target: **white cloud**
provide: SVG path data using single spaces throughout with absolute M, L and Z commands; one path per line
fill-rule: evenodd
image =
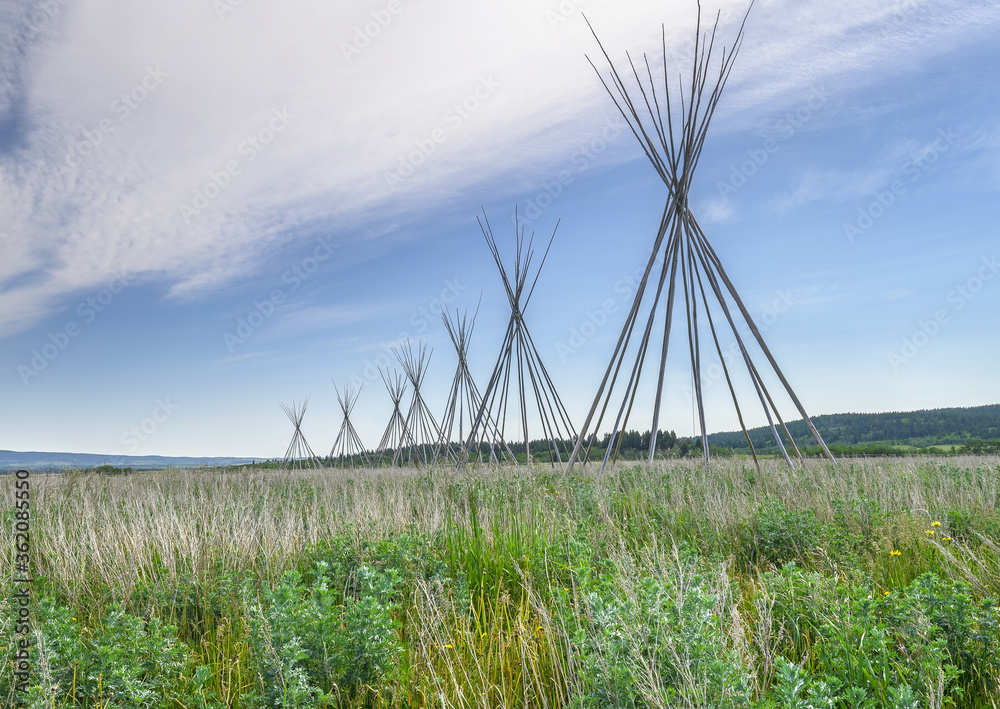
M 856 200 L 870 195 L 898 176 L 898 172 L 878 167 L 866 171 L 846 172 L 834 170 L 810 170 L 796 178 L 791 189 L 767 201 L 762 207 L 764 214 L 783 214 L 815 201 L 830 199 L 840 202 Z
M 16 102 L 23 113 L 23 131 L 0 157 L 0 213 L 4 226 L 0 272 L 0 335 L 30 324 L 79 291 L 100 284 L 116 269 L 163 281 L 171 297 L 191 298 L 250 273 L 302 225 L 397 219 L 472 187 L 525 174 L 548 174 L 613 112 L 582 54 L 586 52 L 602 67 L 586 26 L 575 12 L 562 22 L 558 3 L 521 0 L 500 4 L 407 3 L 349 62 L 343 48 L 387 3 L 243 3 L 221 19 L 204 0 L 183 0 L 158 4 L 76 0 L 66 3 L 34 40 L 10 24 L 1 39 L 3 63 L 15 65 L 0 84 L 0 127 L 11 120 Z M 995 22 L 1000 10 L 988 4 L 916 3 L 886 42 L 875 35 L 888 12 L 857 0 L 835 5 L 772 0 L 757 6 L 720 120 L 722 129 L 745 125 L 749 115 L 795 100 L 816 81 L 875 81 L 882 66 L 944 51 L 958 41 L 963 29 Z M 669 43 L 687 52 L 694 19 L 689 7 L 664 8 L 660 3 L 595 1 L 581 4 L 616 62 L 629 50 L 657 50 L 660 20 L 670 23 Z M 393 192 L 385 182 L 404 156 L 431 153 Z M 823 191 L 822 179 L 790 197 L 789 205 Z M 724 2 L 731 28 L 744 3 Z M 208 206 L 187 220 L 177 208 Z
M 712 198 L 706 200 L 695 207 L 693 211 L 697 219 L 702 220 L 706 223 L 724 223 L 731 220 L 734 212 L 732 205 L 728 200 L 721 198 Z

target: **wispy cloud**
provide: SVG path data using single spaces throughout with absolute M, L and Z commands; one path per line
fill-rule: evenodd
M 706 223 L 724 223 L 732 219 L 734 212 L 732 204 L 727 200 L 719 198 L 708 199 L 696 206 L 695 213 Z
M 159 5 L 73 0 L 47 22 L 43 32 L 26 32 L 22 21 L 33 2 L 4 3 L 0 56 L 5 68 L 0 86 L 0 217 L 4 225 L 0 271 L 0 336 L 26 326 L 56 309 L 76 291 L 92 287 L 119 269 L 161 282 L 169 297 L 194 298 L 255 271 L 263 259 L 306 227 L 325 223 L 342 230 L 340 240 L 360 239 L 349 227 L 362 221 L 397 221 L 466 190 L 533 171 L 544 174 L 609 114 L 606 98 L 581 55 L 596 52 L 593 41 L 576 12 L 552 21 L 560 4 L 518 0 L 500 5 L 456 5 L 442 1 L 407 4 L 355 55 L 344 52 L 386 4 L 304 3 L 289 5 L 243 3 L 221 19 L 207 2 L 185 0 Z M 907 3 L 896 30 L 885 34 L 883 24 L 894 11 L 854 0 L 840 4 L 772 2 L 757 9 L 719 129 L 731 129 L 754 112 L 793 102 L 809 84 L 825 80 L 872 80 L 881 67 L 938 53 L 961 41 L 963 29 L 996 23 L 1000 10 L 991 3 Z M 659 21 L 668 21 L 671 42 L 686 48 L 694 21 L 690 8 L 595 0 L 583 7 L 617 60 L 627 50 L 657 48 Z M 806 175 L 795 189 L 772 205 L 777 212 L 829 194 L 834 175 Z M 421 164 L 392 190 L 387 183 L 403 159 Z M 722 8 L 734 22 L 746 4 L 724 1 Z M 706 218 L 726 219 L 726 208 L 715 208 Z M 555 126 L 565 139 L 550 140 Z
M 840 202 L 855 200 L 871 194 L 893 177 L 893 171 L 887 168 L 876 168 L 863 172 L 845 172 L 834 170 L 814 170 L 806 172 L 796 178 L 790 190 L 780 193 L 762 205 L 761 209 L 766 214 L 783 214 L 813 202 L 830 199 Z

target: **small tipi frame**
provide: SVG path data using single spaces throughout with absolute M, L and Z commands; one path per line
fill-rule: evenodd
M 405 420 L 405 424 L 411 438 L 410 454 L 408 464 L 418 460 L 421 464 L 426 465 L 433 461 L 434 452 L 441 438 L 441 430 L 423 397 L 421 390 L 429 365 L 431 353 L 425 344 L 419 343 L 415 351 L 411 340 L 392 348 L 410 384 L 412 391 L 411 401 Z
M 337 398 L 342 411 L 343 417 L 341 428 L 330 452 L 329 459 L 331 465 L 354 468 L 362 464 L 366 467 L 371 467 L 372 463 L 357 432 L 352 423 L 350 417 L 360 395 L 362 386 L 354 393 L 348 384 L 342 394 L 334 381 Z
M 763 355 L 825 454 L 835 460 L 776 362 L 724 268 L 689 207 L 688 195 L 710 122 L 741 45 L 746 15 L 729 52 L 723 47 L 720 65 L 714 75 L 709 71 L 719 19 L 718 15 L 712 33 L 701 34 L 701 9 L 699 3 L 694 56 L 688 93 L 684 94 L 685 79 L 679 77 L 679 97 L 671 92 L 666 62 L 666 31 L 662 28 L 663 78 L 656 80 L 649 58 L 643 55 L 642 72 L 629 55 L 627 75 L 635 76 L 639 94 L 630 94 L 599 39 L 594 35 L 611 71 L 607 80 L 595 66 L 601 81 L 666 186 L 667 200 L 649 259 L 612 356 L 567 465 L 587 459 L 613 395 L 639 315 L 648 282 L 657 261 L 663 258 L 656 289 L 624 388 L 602 467 L 613 461 L 632 410 L 663 287 L 668 285 L 656 392 L 652 415 L 649 458 L 651 464 L 655 450 L 676 289 L 682 287 L 688 338 L 688 348 L 705 463 L 709 456 L 702 384 L 699 318 L 708 325 L 740 423 L 756 465 L 757 456 L 746 428 L 731 375 L 724 358 L 706 292 L 706 285 L 738 345 L 741 356 L 774 438 L 788 465 L 793 464 L 774 422 L 775 417 L 801 463 L 803 457 L 787 429 L 740 332 L 733 311 L 738 310 Z
M 442 456 L 453 459 L 460 467 L 468 463 L 469 457 L 464 445 L 466 426 L 471 426 L 481 406 L 482 398 L 469 369 L 467 357 L 478 310 L 478 306 L 470 321 L 466 312 L 460 318 L 445 310 L 442 314 L 442 320 L 455 348 L 458 360 L 441 425 L 441 438 L 434 458 L 435 462 Z M 483 462 L 483 444 L 488 435 L 498 435 L 496 424 L 487 412 L 479 440 L 474 443 L 477 461 Z M 508 448 L 507 453 L 511 461 L 517 460 Z M 491 456 L 491 463 L 495 462 L 495 456 Z M 457 422 L 457 433 L 454 428 Z
M 375 463 L 383 466 L 388 464 L 393 467 L 399 464 L 404 450 L 412 450 L 413 439 L 401 410 L 401 404 L 406 388 L 406 380 L 402 374 L 395 372 L 391 376 L 379 367 L 379 372 L 393 403 L 393 410 L 377 450 Z
M 299 405 L 293 400 L 291 405 L 281 404 L 282 408 L 294 426 L 294 433 L 284 456 L 281 467 L 283 469 L 315 469 L 323 467 L 322 463 L 310 447 L 301 429 L 302 423 L 309 399 L 308 397 Z
M 566 461 L 570 452 L 564 441 L 577 438 L 570 418 L 543 363 L 524 320 L 524 311 L 528 305 L 558 228 L 557 223 L 544 254 L 529 284 L 533 254 L 533 233 L 525 242 L 525 228 L 520 226 L 515 211 L 515 232 L 516 248 L 513 275 L 506 270 L 485 211 L 482 219 L 477 220 L 500 273 L 511 311 L 503 344 L 466 444 L 466 453 L 484 436 L 490 440 L 492 458 L 494 448 L 501 451 L 507 448 L 505 430 L 511 385 L 516 387 L 517 411 L 525 452 L 525 463 L 530 466 L 531 456 L 528 426 L 529 390 L 534 400 L 534 409 L 538 412 L 552 465 Z M 490 431 L 489 419 L 496 421 L 496 430 Z

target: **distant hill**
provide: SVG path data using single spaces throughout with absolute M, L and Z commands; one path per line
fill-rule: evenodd
M 816 416 L 811 419 L 828 445 L 854 446 L 868 444 L 901 445 L 919 447 L 963 444 L 971 440 L 1000 440 L 1000 404 L 973 407 L 962 407 L 886 413 L 848 413 Z M 709 434 L 709 444 L 746 451 L 747 445 L 742 431 Z M 816 444 L 803 420 L 787 422 L 789 431 L 797 444 L 809 446 Z M 755 447 L 764 450 L 776 447 L 769 427 L 758 427 L 748 432 Z
M 97 467 L 105 464 L 117 467 L 130 467 L 137 470 L 160 469 L 171 467 L 185 467 L 220 466 L 248 464 L 260 460 L 249 458 L 231 458 L 144 456 L 120 456 L 50 452 L 23 452 L 0 450 L 0 472 L 8 472 L 20 469 L 26 469 L 35 472 Z

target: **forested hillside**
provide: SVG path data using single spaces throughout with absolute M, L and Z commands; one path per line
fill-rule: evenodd
M 869 413 L 848 413 L 816 416 L 812 420 L 829 445 L 852 445 L 881 443 L 912 446 L 959 445 L 972 440 L 1000 440 L 1000 404 L 967 408 L 945 408 L 907 412 Z M 737 449 L 746 449 L 746 442 L 742 431 L 709 434 L 709 444 Z M 788 429 L 798 444 L 811 445 L 815 443 L 804 422 L 800 420 L 788 423 Z M 761 427 L 748 431 L 754 446 L 765 449 L 774 447 L 774 440 L 769 428 Z
M 910 452 L 931 448 L 925 452 L 992 453 L 1000 452 L 1000 404 L 966 408 L 959 407 L 906 412 L 833 414 L 816 416 L 812 420 L 835 455 L 853 454 L 880 455 Z M 673 431 L 660 431 L 657 440 L 657 455 L 678 456 L 701 455 L 701 441 L 699 437 L 680 437 Z M 618 452 L 619 459 L 641 459 L 649 455 L 650 433 L 628 430 L 621 434 Z M 712 455 L 724 455 L 748 451 L 743 431 L 709 434 L 708 439 Z M 820 454 L 819 448 L 802 420 L 786 422 L 797 444 L 808 454 Z M 769 427 L 750 429 L 749 434 L 756 450 L 761 453 L 776 454 L 778 450 Z M 532 456 L 537 461 L 548 460 L 548 442 L 534 439 L 531 443 Z M 608 433 L 594 440 L 590 458 L 602 458 L 611 438 Z M 511 450 L 521 458 L 524 452 L 524 444 L 510 443 Z M 562 445 L 566 451 L 573 447 L 574 441 L 563 441 Z

